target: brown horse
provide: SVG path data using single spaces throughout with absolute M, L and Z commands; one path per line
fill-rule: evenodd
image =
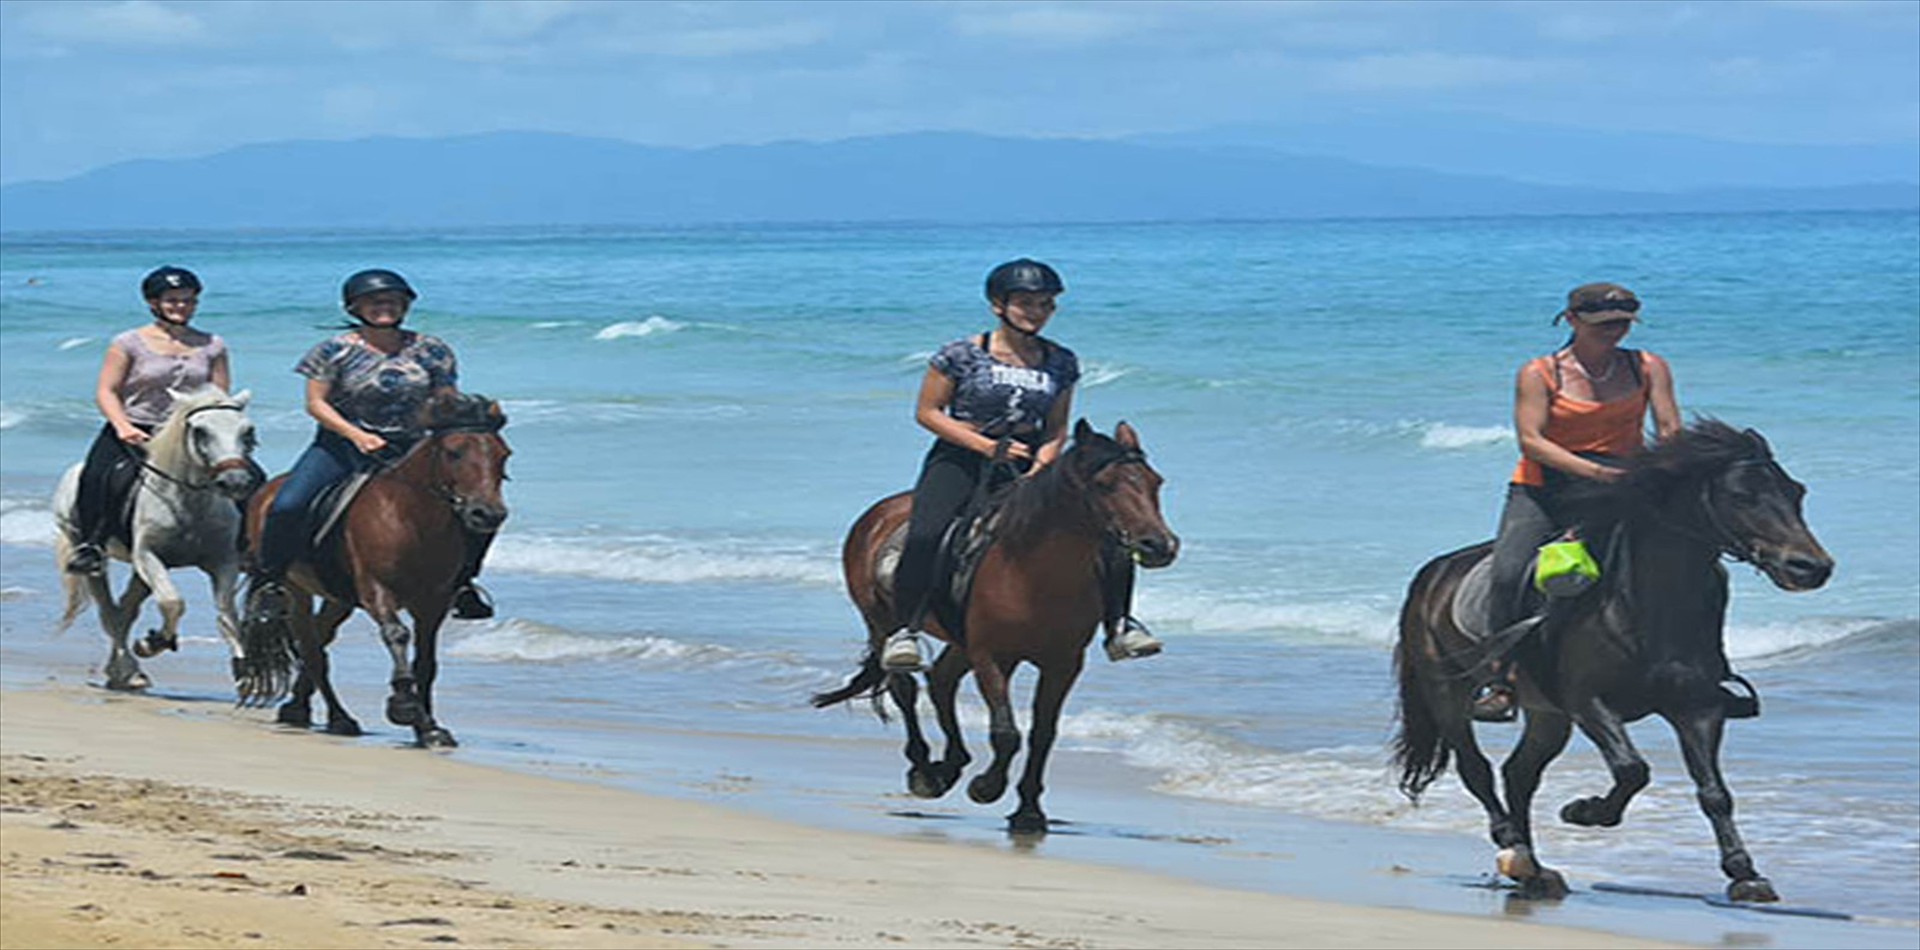
M 451 747 L 458 743 L 432 716 L 432 688 L 437 672 L 437 637 L 466 562 L 468 547 L 496 531 L 508 515 L 501 493 L 509 449 L 499 432 L 507 420 L 497 403 L 480 396 L 450 393 L 434 398 L 421 412 L 423 435 L 395 464 L 373 476 L 352 500 L 337 529 L 338 541 L 318 556 L 295 563 L 286 576 L 291 600 L 290 623 L 264 625 L 259 645 L 249 643 L 249 656 L 271 662 L 270 687 L 242 699 L 259 704 L 284 696 L 294 650 L 301 662 L 291 698 L 278 709 L 279 723 L 310 727 L 310 698 L 317 687 L 327 704 L 329 734 L 361 735 L 360 725 L 342 707 L 330 681 L 327 647 L 356 606 L 374 618 L 393 661 L 386 715 L 392 724 L 412 727 L 423 747 Z M 285 476 L 254 495 L 248 510 L 248 536 L 257 550 L 265 515 Z M 413 631 L 398 617 L 403 609 L 413 617 Z
M 1110 439 L 1082 421 L 1075 426 L 1073 444 L 1053 465 L 1010 486 L 994 522 L 992 543 L 981 556 L 967 604 L 958 609 L 965 640 L 957 640 L 937 610 L 927 632 L 948 643 L 927 674 L 928 687 L 947 745 L 942 761 L 932 762 L 916 716 L 917 684 L 912 674 L 887 674 L 879 662 L 883 641 L 896 627 L 888 561 L 911 511 L 911 493 L 894 494 L 874 504 L 853 524 L 842 550 L 847 589 L 869 630 L 868 648 L 859 671 L 842 689 L 813 696 L 813 706 L 823 707 L 859 696 L 877 698 L 885 688 L 901 710 L 907 730 L 908 786 L 914 795 L 932 799 L 948 792 L 969 762 L 954 707 L 959 680 L 970 670 L 989 709 L 993 761 L 968 787 L 969 796 L 981 805 L 997 801 L 1005 792 L 1009 766 L 1021 743 L 1009 697 L 1009 678 L 1023 660 L 1040 669 L 1018 809 L 1008 818 L 1011 832 L 1045 833 L 1048 821 L 1040 806 L 1044 770 L 1065 699 L 1082 669 L 1086 650 L 1104 613 L 1099 565 L 1104 544 L 1119 543 L 1146 568 L 1164 567 L 1176 559 L 1179 543 L 1159 512 L 1160 475 L 1149 465 L 1133 428 L 1122 421 Z
M 1649 782 L 1649 768 L 1627 734 L 1626 723 L 1657 713 L 1673 727 L 1704 812 L 1716 836 L 1732 900 L 1777 901 L 1769 881 L 1758 874 L 1733 821 L 1733 804 L 1717 760 L 1730 698 L 1719 684 L 1730 676 L 1721 638 L 1729 587 L 1722 556 L 1750 562 L 1783 591 L 1806 591 L 1823 586 L 1834 564 L 1804 522 L 1800 504 L 1806 490 L 1775 461 L 1763 437 L 1710 419 L 1696 422 L 1674 438 L 1633 460 L 1621 482 L 1571 485 L 1563 502 L 1580 514 L 1584 538 L 1603 539 L 1617 526 L 1621 536 L 1598 584 L 1577 599 L 1557 604 L 1517 653 L 1517 691 L 1526 719 L 1523 736 L 1501 768 L 1506 800 L 1503 804 L 1470 722 L 1470 696 L 1484 669 L 1486 646 L 1456 623 L 1455 595 L 1492 547 L 1486 543 L 1440 556 L 1420 569 L 1407 595 L 1395 657 L 1399 683 L 1401 729 L 1394 743 L 1402 791 L 1415 800 L 1454 757 L 1462 780 L 1488 814 L 1499 868 L 1529 896 L 1557 897 L 1567 892 L 1563 878 L 1534 858 L 1530 808 L 1543 771 L 1563 749 L 1575 725 L 1600 749 L 1614 781 L 1607 795 L 1576 799 L 1561 809 L 1563 822 L 1605 828 L 1619 824 L 1630 801 Z

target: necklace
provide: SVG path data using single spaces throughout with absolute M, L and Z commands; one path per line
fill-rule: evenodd
M 1619 362 L 1617 350 L 1608 361 L 1606 369 L 1597 375 L 1590 372 L 1576 354 L 1569 349 L 1568 353 L 1572 363 L 1589 382 L 1593 384 L 1603 383 L 1610 379 L 1618 367 Z

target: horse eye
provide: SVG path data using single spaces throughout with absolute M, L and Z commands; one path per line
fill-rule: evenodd
M 448 460 L 457 462 L 461 460 L 463 456 L 463 453 L 457 450 L 453 450 L 449 449 L 447 453 Z

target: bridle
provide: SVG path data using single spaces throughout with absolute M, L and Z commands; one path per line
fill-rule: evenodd
M 1660 519 L 1663 526 L 1714 548 L 1718 555 L 1758 567 L 1758 553 L 1754 544 L 1742 539 L 1731 530 L 1717 511 L 1714 487 L 1721 477 L 1741 467 L 1766 467 L 1774 470 L 1776 475 L 1784 476 L 1771 456 L 1758 459 L 1743 459 L 1729 464 L 1721 474 L 1701 480 L 1698 503 L 1707 527 L 1707 532 L 1701 532 L 1686 524 L 1668 519 Z
M 141 468 L 165 480 L 191 491 L 206 491 L 211 490 L 217 477 L 227 471 L 252 469 L 252 462 L 243 454 L 223 459 L 207 467 L 209 476 L 205 482 L 196 483 L 164 471 L 145 458 L 140 459 Z M 205 412 L 220 410 L 244 412 L 244 406 L 232 403 L 222 403 L 197 407 L 186 412 L 182 417 L 179 424 L 186 425 L 196 416 Z M 188 443 L 189 451 L 197 452 L 189 438 Z
M 423 436 L 407 454 L 393 464 L 390 469 L 396 469 L 411 455 L 444 436 L 458 433 L 496 434 L 505 426 L 503 422 L 457 424 L 427 429 Z M 446 502 L 458 512 L 471 504 L 471 500 L 454 489 L 450 478 L 443 478 L 441 449 L 436 448 L 432 455 L 431 470 L 426 488 L 432 494 Z

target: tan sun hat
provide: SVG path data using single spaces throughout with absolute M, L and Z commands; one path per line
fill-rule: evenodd
M 1599 282 L 1582 285 L 1569 292 L 1567 307 L 1556 316 L 1555 320 L 1579 318 L 1583 323 L 1596 324 L 1624 320 L 1637 321 L 1640 302 L 1632 291 L 1618 284 Z

